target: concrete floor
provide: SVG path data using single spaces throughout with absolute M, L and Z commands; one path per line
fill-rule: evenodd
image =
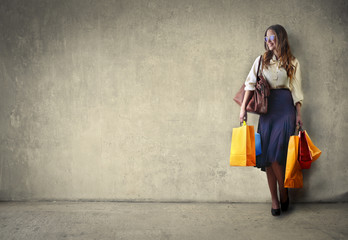
M 241 239 L 307 239 L 325 240 L 332 239 L 348 239 L 348 204 L 299 204 L 293 205 L 289 212 L 279 217 L 273 217 L 270 213 L 270 204 L 180 203 L 136 203 L 114 202 L 1 202 L 0 207 L 0 240 L 16 239 L 37 240 L 64 239 L 96 239 L 100 240 L 107 239 L 137 239 L 145 240 L 166 239 L 195 240 L 212 239 L 217 240 L 232 239 L 236 240 Z

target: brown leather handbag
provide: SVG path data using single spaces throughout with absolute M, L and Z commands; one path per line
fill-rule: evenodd
M 258 66 L 257 75 L 256 73 L 257 79 L 255 89 L 249 102 L 247 105 L 246 110 L 247 112 L 259 114 L 263 114 L 267 113 L 268 99 L 269 94 L 270 96 L 270 87 L 268 83 L 261 74 L 259 76 L 259 72 L 261 61 L 262 61 L 262 57 L 261 55 L 260 60 Z M 240 89 L 236 95 L 233 100 L 238 104 L 241 106 L 242 103 L 244 98 L 245 92 L 244 87 L 245 89 L 245 84 L 243 84 L 243 85 Z

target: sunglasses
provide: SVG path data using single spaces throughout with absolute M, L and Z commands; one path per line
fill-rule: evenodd
M 275 35 L 272 35 L 268 37 L 267 36 L 264 38 L 265 42 L 268 42 L 268 40 L 273 41 L 275 40 Z

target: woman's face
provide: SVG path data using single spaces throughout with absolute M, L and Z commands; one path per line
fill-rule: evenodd
M 267 36 L 266 34 L 265 40 L 269 50 L 272 51 L 276 50 L 277 44 L 276 34 L 273 30 L 269 29 L 267 32 Z

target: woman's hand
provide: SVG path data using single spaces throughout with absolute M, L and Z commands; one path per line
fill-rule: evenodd
M 303 124 L 302 119 L 300 114 L 297 114 L 296 119 L 296 125 L 300 125 L 302 128 Z
M 297 102 L 296 105 L 296 125 L 300 125 L 302 128 L 303 124 L 301 114 L 301 105 L 302 107 L 301 103 Z
M 242 104 L 241 103 L 240 117 L 239 115 L 240 123 L 243 123 L 243 121 L 247 122 L 247 115 L 246 108 L 247 104 L 249 101 L 252 95 L 252 91 L 248 90 L 246 90 L 245 93 Z
M 247 113 L 245 109 L 246 108 L 241 107 L 239 119 L 240 119 L 240 123 L 243 123 L 243 121 L 247 121 Z

